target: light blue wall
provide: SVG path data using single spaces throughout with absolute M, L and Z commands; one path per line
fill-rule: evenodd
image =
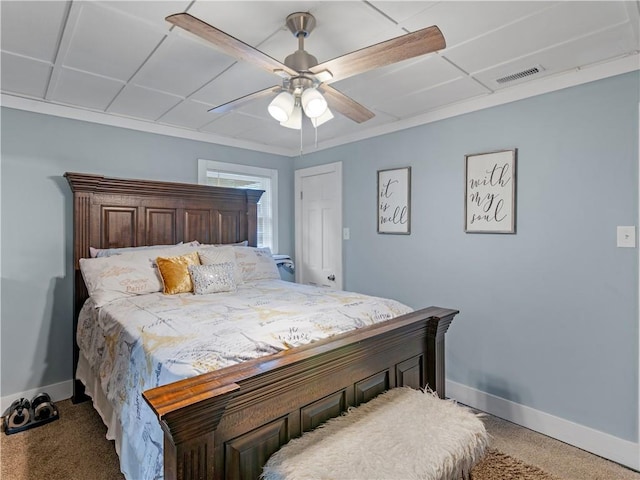
M 432 305 L 461 309 L 447 336 L 447 375 L 450 380 L 625 439 L 638 441 L 638 249 L 616 248 L 616 225 L 638 225 L 638 71 L 340 147 L 295 159 L 297 168 L 338 161 L 343 161 L 344 189 L 344 225 L 350 228 L 351 239 L 344 242 L 345 288 L 399 299 L 416 308 Z M 518 148 L 517 235 L 464 234 L 464 155 L 512 148 Z M 376 234 L 376 170 L 409 165 L 413 168 L 411 236 Z
M 61 176 L 67 171 L 101 174 L 114 177 L 197 183 L 197 159 L 202 158 L 279 169 L 279 243 L 282 252 L 293 252 L 293 168 L 291 158 L 187 140 L 2 108 L 1 113 L 1 234 L 2 277 L 1 346 L 1 380 L 0 391 L 3 397 L 72 379 L 72 278 L 72 196 L 67 181 Z

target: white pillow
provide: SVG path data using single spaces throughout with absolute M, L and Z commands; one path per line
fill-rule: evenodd
M 208 246 L 201 246 L 198 250 L 201 265 L 215 265 L 225 263 L 231 263 L 233 266 L 233 272 L 234 280 L 236 284 L 242 283 L 242 272 L 237 264 L 234 247 L 230 246 L 215 246 L 212 245 Z
M 164 249 L 183 245 L 183 242 L 179 242 L 178 244 L 174 245 L 160 245 L 144 246 L 132 247 L 110 248 L 102 249 L 90 247 L 90 257 L 93 258 L 110 257 L 108 256 L 119 255 L 125 253 L 143 250 L 156 249 Z M 198 241 L 188 242 L 187 246 L 188 245 L 195 246 L 200 245 Z
M 205 247 L 209 247 L 216 246 L 214 247 L 234 246 L 247 246 L 248 244 L 248 240 L 244 240 L 244 241 L 232 243 L 224 244 L 200 244 L 201 246 Z
M 80 259 L 80 268 L 89 294 L 93 299 L 95 307 L 101 307 L 115 300 L 132 296 L 162 291 L 163 287 L 162 280 L 155 261 L 156 257 L 166 257 L 186 254 L 197 250 L 197 246 L 184 245 L 171 247 L 164 249 L 146 249 L 105 257 L 98 258 Z
M 268 247 L 248 247 L 234 246 L 236 261 L 241 271 L 242 282 L 266 279 L 281 279 L 277 266 Z

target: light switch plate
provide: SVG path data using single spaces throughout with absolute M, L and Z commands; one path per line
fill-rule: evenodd
M 346 228 L 343 228 L 343 240 L 349 240 L 350 238 L 350 230 L 348 227 L 344 227 Z
M 636 248 L 636 230 L 635 226 L 617 226 L 617 247 L 625 247 Z

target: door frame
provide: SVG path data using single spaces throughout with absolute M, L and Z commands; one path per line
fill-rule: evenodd
M 339 227 L 337 233 L 340 237 L 336 243 L 338 249 L 336 255 L 339 260 L 338 265 L 336 265 L 337 289 L 342 289 L 344 284 L 343 269 L 343 240 L 342 236 L 343 222 L 343 188 L 342 161 L 294 170 L 294 211 L 295 233 L 295 253 L 296 263 L 302 263 L 303 256 L 302 231 L 302 177 L 329 173 L 333 172 L 337 175 L 337 179 L 340 186 L 337 190 L 336 201 L 338 205 L 337 211 Z M 295 268 L 295 281 L 301 284 L 301 276 L 302 268 Z

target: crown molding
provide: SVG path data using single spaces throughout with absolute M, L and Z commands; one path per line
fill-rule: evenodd
M 2 93 L 1 100 L 1 106 L 21 110 L 111 126 L 150 133 L 181 138 L 214 144 L 286 156 L 293 156 L 293 150 L 284 148 L 244 141 L 211 133 L 201 132 L 132 118 L 65 105 L 47 102 L 41 100 Z

